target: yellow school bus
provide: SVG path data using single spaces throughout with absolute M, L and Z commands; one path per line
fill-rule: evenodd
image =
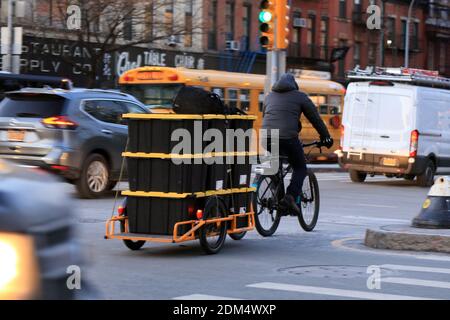
M 149 67 L 135 68 L 126 72 L 120 77 L 119 82 L 121 90 L 134 96 L 155 112 L 171 112 L 172 102 L 178 91 L 183 86 L 197 86 L 216 93 L 229 105 L 237 107 L 251 115 L 259 117 L 255 123 L 255 129 L 261 128 L 264 93 L 265 76 L 261 75 L 225 72 L 221 71 L 163 67 Z M 340 126 L 345 90 L 341 84 L 328 80 L 313 78 L 301 78 L 296 79 L 300 89 L 308 95 L 316 105 L 335 142 L 334 148 L 328 150 L 324 149 L 322 155 L 315 151 L 311 155 L 312 161 L 337 161 L 334 152 L 339 145 L 340 135 Z M 303 118 L 301 139 L 306 143 L 318 140 L 318 135 L 309 122 Z

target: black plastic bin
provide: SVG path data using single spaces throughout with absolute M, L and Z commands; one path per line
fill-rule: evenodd
M 123 117 L 128 119 L 129 140 L 128 151 L 132 152 L 155 153 L 161 153 L 166 154 L 173 153 L 174 147 L 179 144 L 179 141 L 171 141 L 172 133 L 178 129 L 184 129 L 188 131 L 193 139 L 197 131 L 201 134 L 207 129 L 207 124 L 200 115 L 184 115 L 162 114 L 147 114 L 143 115 L 129 114 Z M 192 144 L 190 153 L 196 153 Z M 202 150 L 198 150 L 199 153 L 203 152 L 204 144 L 202 143 Z
M 178 198 L 152 197 L 133 197 L 129 196 L 127 199 L 127 211 L 129 222 L 129 232 L 141 234 L 168 235 L 173 235 L 174 227 L 176 223 L 195 219 L 196 210 L 203 207 L 202 199 L 198 199 L 194 197 Z M 179 227 L 178 236 L 180 236 L 191 229 L 191 225 Z
M 231 166 L 228 164 L 225 156 L 217 156 L 207 159 L 210 161 L 216 161 L 212 164 L 206 164 L 207 171 L 206 180 L 206 191 L 218 190 L 227 189 L 229 176 L 229 173 Z
M 230 214 L 234 214 L 249 213 L 251 210 L 252 192 L 240 192 L 238 193 L 233 193 L 228 197 L 229 201 Z M 244 228 L 249 226 L 249 219 L 248 215 L 243 217 L 239 217 L 235 220 L 237 220 L 237 228 Z
M 231 115 L 233 116 L 228 116 L 229 128 L 235 131 L 234 134 L 237 134 L 236 130 L 242 129 L 245 133 L 249 129 L 253 128 L 253 124 L 255 117 L 253 116 L 243 116 Z M 227 136 L 228 144 L 228 151 L 233 152 L 249 152 L 252 144 L 253 134 L 247 138 L 243 141 L 234 136 L 234 137 L 229 134 L 232 132 L 228 132 Z M 240 147 L 242 143 L 243 147 Z
M 251 158 L 248 156 L 233 156 L 233 163 L 230 167 L 230 173 L 228 183 L 228 188 L 248 188 L 250 184 L 251 176 L 251 167 L 252 169 Z
M 172 159 L 150 158 L 139 158 L 127 157 L 128 171 L 128 178 L 131 191 L 184 193 L 192 193 L 205 191 L 205 183 L 207 171 L 207 167 L 203 164 L 195 164 L 194 159 L 189 159 L 191 164 L 180 164 L 174 163 Z

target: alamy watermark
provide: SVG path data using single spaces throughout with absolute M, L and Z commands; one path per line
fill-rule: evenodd
M 369 290 L 380 290 L 381 288 L 381 266 L 372 265 L 367 267 L 367 274 L 370 274 L 368 278 L 366 283 Z
M 366 25 L 369 30 L 380 30 L 381 28 L 381 8 L 377 5 L 369 5 L 366 11 L 368 15 L 367 22 L 366 20 Z
M 75 265 L 71 265 L 67 267 L 66 272 L 69 275 L 66 281 L 66 285 L 69 290 L 81 290 L 81 269 L 79 266 Z
M 204 163 L 208 165 L 217 164 L 250 164 L 254 165 L 263 163 L 270 164 L 265 166 L 265 171 L 268 174 L 274 174 L 278 171 L 279 165 L 279 130 L 251 129 L 246 130 L 240 129 L 225 129 L 211 128 L 203 130 L 203 121 L 194 121 L 192 130 L 181 128 L 174 130 L 171 135 L 171 142 L 175 143 L 171 149 L 172 161 L 175 165 L 188 164 L 200 164 Z M 250 149 L 258 149 L 260 146 L 265 153 L 260 152 L 250 153 Z M 259 146 L 254 146 L 255 142 Z

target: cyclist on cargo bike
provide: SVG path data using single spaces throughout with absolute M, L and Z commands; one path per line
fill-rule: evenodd
M 282 160 L 277 175 L 261 175 L 256 178 L 257 192 L 255 210 L 256 226 L 260 234 L 264 236 L 271 236 L 276 230 L 282 215 L 293 215 L 298 216 L 301 226 L 307 231 L 313 230 L 317 221 L 319 210 L 319 193 L 317 180 L 313 173 L 307 169 L 303 147 L 310 146 L 332 148 L 333 141 L 314 104 L 306 94 L 300 91 L 294 76 L 290 74 L 284 74 L 278 82 L 274 84 L 272 91 L 266 98 L 264 103 L 262 128 L 267 130 L 269 135 L 264 144 L 270 153 L 275 143 L 278 143 L 280 159 L 287 160 L 289 166 L 284 169 Z M 305 145 L 299 140 L 299 134 L 302 129 L 300 119 L 303 113 L 320 135 L 320 141 Z M 285 193 L 284 186 L 284 179 L 292 167 L 293 171 L 291 181 Z M 270 136 L 271 130 L 279 130 L 279 139 Z

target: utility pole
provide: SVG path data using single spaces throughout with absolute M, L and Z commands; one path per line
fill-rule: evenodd
M 2 35 L 1 43 L 2 47 L 1 52 L 3 55 L 2 63 L 2 67 L 3 71 L 11 72 L 16 73 L 20 73 L 20 58 L 22 43 L 22 27 L 13 27 L 13 17 L 15 16 L 20 18 L 25 16 L 25 2 L 18 0 L 8 0 L 7 11 L 8 9 L 7 22 L 7 28 L 2 28 L 1 37 Z
M 409 67 L 409 57 L 410 37 L 410 22 L 413 8 L 415 1 L 416 0 L 411 0 L 411 1 L 408 12 L 408 16 L 406 24 L 405 41 L 405 58 L 404 67 L 407 68 Z

